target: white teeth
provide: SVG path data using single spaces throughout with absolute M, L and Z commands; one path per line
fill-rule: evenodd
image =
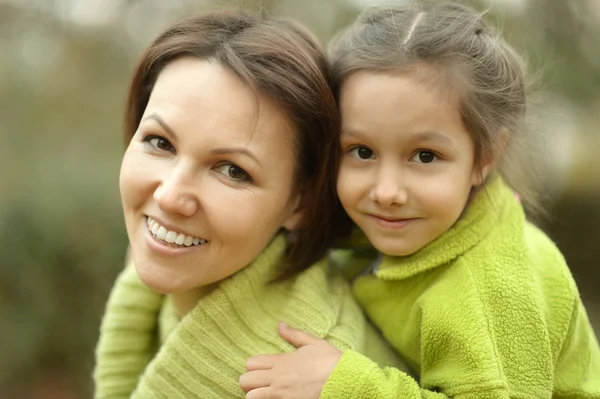
M 172 231 L 168 231 L 165 238 L 165 241 L 169 243 L 174 243 L 177 237 L 177 233 L 176 233 Z
M 186 247 L 200 245 L 205 244 L 209 241 L 196 237 L 190 236 L 172 231 L 167 230 L 167 229 L 154 220 L 148 217 L 147 222 L 148 228 L 155 237 L 168 243 Z

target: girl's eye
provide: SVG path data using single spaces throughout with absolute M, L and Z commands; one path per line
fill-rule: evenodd
M 434 152 L 425 150 L 423 150 L 416 153 L 411 160 L 415 162 L 426 164 L 428 164 L 434 162 L 438 157 Z
M 369 159 L 374 158 L 374 152 L 369 148 L 365 146 L 356 146 L 350 150 L 350 153 L 354 156 L 359 158 L 360 159 L 365 160 Z
M 251 182 L 252 180 L 250 176 L 246 171 L 234 164 L 229 163 L 225 164 L 219 165 L 216 169 L 221 173 L 232 180 L 239 182 Z
M 143 140 L 149 143 L 154 149 L 173 153 L 175 152 L 174 146 L 166 139 L 162 137 L 156 136 L 148 136 Z

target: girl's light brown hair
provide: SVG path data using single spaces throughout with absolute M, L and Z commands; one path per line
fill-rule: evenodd
M 330 60 L 334 91 L 338 97 L 341 86 L 353 73 L 363 70 L 382 72 L 390 71 L 410 74 L 416 78 L 427 83 L 433 89 L 450 95 L 439 97 L 451 101 L 457 101 L 463 122 L 474 140 L 476 166 L 480 168 L 486 161 L 493 160 L 496 164 L 496 170 L 521 197 L 530 212 L 539 213 L 541 208 L 536 187 L 536 170 L 539 165 L 534 149 L 534 140 L 525 128 L 527 93 L 524 61 L 499 33 L 484 21 L 483 14 L 464 6 L 453 3 L 409 3 L 397 6 L 371 8 L 362 13 L 354 24 L 334 38 L 330 47 Z
M 297 160 L 296 187 L 303 193 L 301 203 L 303 217 L 288 247 L 286 269 L 281 271 L 281 279 L 290 277 L 305 269 L 324 256 L 334 237 L 334 230 L 331 219 L 336 207 L 334 180 L 339 134 L 339 119 L 337 107 L 329 85 L 326 59 L 320 45 L 306 29 L 294 21 L 238 11 L 220 11 L 201 14 L 176 23 L 162 34 L 145 50 L 134 72 L 128 96 L 125 120 L 125 141 L 129 143 L 139 124 L 158 76 L 167 64 L 181 57 L 193 57 L 218 63 L 234 72 L 256 92 L 266 96 L 276 103 L 290 119 L 295 130 L 293 140 L 295 144 Z

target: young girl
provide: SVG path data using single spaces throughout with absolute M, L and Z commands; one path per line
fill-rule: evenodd
M 368 358 L 350 350 L 342 353 L 323 341 L 282 324 L 280 334 L 299 349 L 293 354 L 251 357 L 241 381 L 250 398 L 473 398 L 600 398 L 600 350 L 567 264 L 553 242 L 526 219 L 515 191 L 521 194 L 524 205 L 536 205 L 529 182 L 522 179 L 524 169 L 514 162 L 517 151 L 535 159 L 535 152 L 526 153 L 523 126 L 526 106 L 525 79 L 521 59 L 482 19 L 481 15 L 463 6 L 434 4 L 426 8 L 413 5 L 377 9 L 367 12 L 333 44 L 332 61 L 334 80 L 342 114 L 342 157 L 337 184 L 339 199 L 350 217 L 381 255 L 354 280 L 354 292 L 367 314 L 416 372 L 417 380 L 394 368 L 381 369 Z

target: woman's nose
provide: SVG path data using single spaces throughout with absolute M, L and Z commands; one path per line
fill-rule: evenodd
M 188 217 L 193 215 L 197 212 L 199 205 L 198 199 L 193 189 L 192 185 L 188 182 L 186 177 L 179 174 L 174 173 L 164 179 L 154 193 L 154 199 L 163 212 L 171 214 L 177 214 Z

